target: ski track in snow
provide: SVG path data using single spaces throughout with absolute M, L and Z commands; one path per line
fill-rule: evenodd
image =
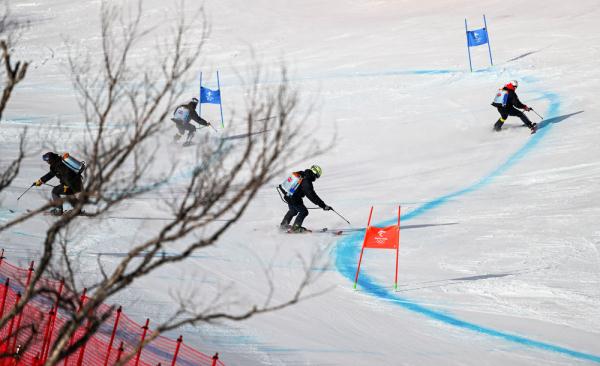
M 407 298 L 399 296 L 382 285 L 375 282 L 363 268 L 358 286 L 371 295 L 431 319 L 436 320 L 445 324 L 532 348 L 557 353 L 577 359 L 600 363 L 600 356 L 586 353 L 517 335 L 472 323 L 436 310 L 431 309 Z M 402 221 L 413 219 L 447 203 L 451 200 L 483 188 L 520 161 L 529 152 L 534 149 L 552 128 L 554 118 L 559 123 L 560 96 L 551 92 L 540 91 L 542 98 L 550 102 L 542 127 L 519 149 L 514 153 L 502 164 L 478 181 L 464 188 L 431 200 L 400 216 Z M 354 282 L 357 261 L 365 231 L 363 230 L 338 241 L 333 253 L 335 265 L 338 271 L 350 281 Z M 413 71 L 412 74 L 423 75 L 432 75 L 445 73 L 449 70 L 430 70 L 426 72 Z M 383 226 L 391 225 L 396 223 L 397 218 L 393 218 L 377 224 Z M 533 77 L 520 77 L 524 80 L 534 81 Z
M 439 311 L 434 310 L 407 298 L 399 296 L 377 283 L 368 276 L 367 272 L 364 268 L 359 281 L 359 287 L 371 295 L 426 317 L 449 325 L 536 349 L 554 352 L 577 359 L 600 363 L 600 356 L 586 353 L 512 334 L 466 321 Z M 459 197 L 483 188 L 520 161 L 529 152 L 536 147 L 539 143 L 552 128 L 554 118 L 559 118 L 560 104 L 560 98 L 556 93 L 539 91 L 540 99 L 547 99 L 551 103 L 546 113 L 546 119 L 539 125 L 543 126 L 518 150 L 514 153 L 502 164 L 478 181 L 464 188 L 433 199 L 417 207 L 411 211 L 401 216 L 402 222 L 418 217 Z M 338 271 L 350 281 L 354 281 L 356 263 L 364 234 L 363 230 L 352 234 L 338 241 L 333 253 L 335 265 Z M 294 81 L 303 81 L 316 79 L 408 75 L 418 75 L 425 76 L 456 73 L 461 71 L 453 70 L 385 70 L 387 71 L 362 72 L 349 74 L 345 73 L 322 75 L 301 78 Z M 191 171 L 182 172 L 159 185 L 169 186 L 187 178 Z M 379 225 L 390 225 L 396 223 L 396 217 L 380 223 Z M 473 71 L 477 73 L 495 72 L 499 70 L 490 68 Z M 523 75 L 521 79 L 531 82 L 538 81 L 533 77 Z M 6 219 L 10 212 L 0 212 L 0 219 Z M 23 235 L 28 234 L 14 230 L 12 234 Z

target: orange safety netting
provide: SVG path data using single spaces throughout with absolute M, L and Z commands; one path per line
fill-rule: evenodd
M 0 359 L 0 366 L 22 365 L 27 366 L 41 366 L 46 358 L 58 333 L 71 314 L 57 306 L 53 297 L 38 295 L 29 301 L 23 310 L 0 330 L 0 355 L 12 355 Z M 96 310 L 97 314 L 110 314 L 97 331 L 84 345 L 59 364 L 67 366 L 112 366 L 120 359 L 131 353 L 142 340 L 151 336 L 148 319 L 145 325 L 140 325 L 124 314 L 120 309 L 103 304 Z M 181 336 L 176 340 L 159 336 L 144 346 L 127 364 L 133 366 L 179 365 L 184 366 L 225 366 L 218 359 L 218 354 L 212 357 L 185 345 Z M 12 310 L 28 283 L 33 270 L 33 261 L 29 269 L 19 268 L 5 261 L 1 251 L 0 259 L 0 318 Z M 39 285 L 66 295 L 61 282 L 42 278 Z M 84 330 L 80 329 L 74 335 L 71 343 L 77 342 Z M 85 301 L 86 297 L 82 295 L 79 301 Z

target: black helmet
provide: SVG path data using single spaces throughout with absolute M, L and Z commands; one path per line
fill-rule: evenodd
M 192 103 L 196 104 L 198 103 L 198 99 L 196 97 L 192 97 L 191 100 Z
M 43 160 L 49 163 L 51 163 L 52 160 L 54 160 L 59 157 L 56 153 L 52 152 L 48 152 L 44 154 L 43 153 L 42 159 L 43 157 Z

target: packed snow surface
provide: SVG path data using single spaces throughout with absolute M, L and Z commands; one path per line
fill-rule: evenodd
M 288 299 L 304 272 L 301 260 L 318 253 L 327 264 L 317 284 L 308 291 L 325 293 L 283 310 L 236 323 L 182 328 L 185 342 L 207 353 L 219 351 L 225 365 L 600 365 L 600 133 L 599 116 L 600 4 L 597 0 L 564 1 L 435 1 L 333 0 L 327 1 L 207 0 L 204 8 L 213 28 L 198 64 L 210 86 L 216 86 L 214 72 L 219 69 L 226 117 L 243 103 L 244 84 L 237 78 L 257 62 L 270 69 L 288 64 L 291 83 L 316 109 L 306 123 L 324 143 L 337 136 L 334 148 L 320 156 L 288 169 L 297 171 L 318 162 L 324 173 L 314 186 L 322 199 L 351 222 L 351 227 L 333 213 L 313 209 L 305 222 L 306 227 L 347 229 L 341 237 L 328 234 L 288 235 L 275 230 L 286 209 L 274 190 L 277 180 L 264 187 L 245 215 L 214 247 L 200 252 L 175 268 L 157 272 L 137 282 L 117 299 L 140 323 L 147 316 L 159 319 L 175 308 L 171 295 L 178 291 L 210 291 L 235 285 L 233 297 L 249 304 L 262 302 L 268 292 L 264 269 L 269 267 L 275 281 L 275 301 Z M 17 89 L 0 125 L 2 161 L 13 156 L 21 128 L 28 127 L 32 152 L 51 147 L 69 151 L 81 135 L 84 125 L 65 66 L 65 37 L 98 55 L 99 1 L 13 1 L 12 14 L 32 21 L 15 52 L 32 63 L 27 78 Z M 70 248 L 84 276 L 97 277 L 97 254 L 107 266 L 116 261 L 156 221 L 112 218 L 87 224 L 84 236 Z M 398 205 L 402 206 L 398 290 L 394 289 L 394 252 L 365 250 L 357 291 L 352 286 L 369 209 L 374 205 L 373 224 L 394 224 Z M 1 195 L 0 221 L 43 203 L 50 192 L 40 188 L 17 202 L 16 197 L 46 171 L 38 153 L 29 155 L 18 178 Z M 545 118 L 527 113 L 541 128 L 534 136 L 512 116 L 501 133 L 491 129 L 499 114 L 490 104 L 496 90 L 511 79 L 519 80 L 519 98 Z M 23 264 L 38 255 L 48 217 L 42 217 L 0 235 L 9 260 Z M 469 72 L 463 18 L 472 29 L 483 27 L 483 13 L 487 18 L 494 65 L 490 67 L 487 46 L 471 48 L 475 72 Z M 174 2 L 145 0 L 143 24 L 164 26 L 175 20 Z M 162 216 L 153 210 L 154 196 L 130 202 L 120 217 Z M 207 107 L 207 118 L 219 120 L 218 110 Z M 189 85 L 190 97 L 198 89 L 194 78 Z M 221 134 L 235 132 L 234 120 Z M 173 192 L 185 182 L 172 180 Z M 155 43 L 146 39 L 148 50 Z

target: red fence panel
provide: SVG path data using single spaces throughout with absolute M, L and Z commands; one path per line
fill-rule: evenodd
M 79 297 L 64 292 L 63 282 L 47 279 L 41 279 L 39 285 L 51 290 L 52 295 L 39 295 L 30 300 L 23 310 L 0 330 L 0 352 L 10 352 L 14 357 L 0 359 L 0 366 L 24 365 L 41 366 L 48 357 L 54 341 L 71 314 L 58 306 L 58 296 L 67 294 L 74 298 Z M 118 361 L 134 352 L 139 342 L 152 336 L 153 332 L 147 321 L 145 326 L 140 325 L 127 316 L 118 308 L 103 304 L 96 310 L 96 314 L 110 314 L 94 335 L 79 349 L 62 362 L 65 366 L 112 366 Z M 160 336 L 153 339 L 145 347 L 134 354 L 127 363 L 128 366 L 155 366 L 159 364 L 175 366 L 225 366 L 218 358 L 218 353 L 211 357 L 186 345 L 181 336 L 176 340 Z M 0 255 L 0 287 L 0 318 L 12 310 L 29 282 L 33 269 L 33 262 L 27 270 L 6 262 L 3 249 Z M 85 331 L 81 327 L 72 337 L 70 344 L 77 341 Z M 79 302 L 84 303 L 86 298 L 83 294 Z

